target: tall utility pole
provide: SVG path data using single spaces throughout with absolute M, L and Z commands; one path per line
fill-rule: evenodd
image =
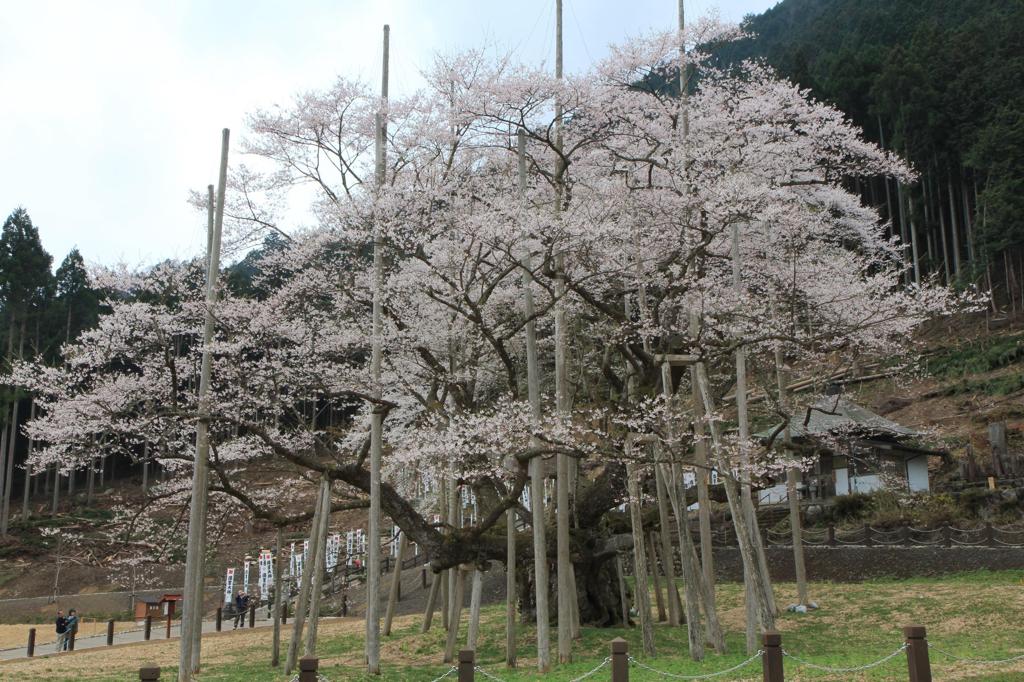
M 370 473 L 370 504 L 368 528 L 367 562 L 366 651 L 367 669 L 370 674 L 380 674 L 380 549 L 381 503 L 380 499 L 383 417 L 379 402 L 382 397 L 381 379 L 382 347 L 383 246 L 377 216 L 373 222 L 374 237 L 373 254 L 372 354 L 371 360 L 372 392 L 377 402 L 372 407 L 371 424 Z M 380 109 L 376 116 L 375 188 L 378 198 L 385 184 L 386 140 L 389 67 L 389 25 L 383 25 L 382 77 Z
M 201 624 L 203 604 L 203 584 L 206 544 L 206 514 L 208 493 L 209 421 L 209 393 L 212 365 L 212 353 L 210 347 L 213 339 L 215 322 L 216 286 L 219 273 L 220 251 L 224 209 L 230 131 L 225 128 L 222 132 L 222 144 L 215 210 L 211 213 L 212 186 L 208 186 L 208 237 L 206 307 L 198 400 L 198 416 L 186 559 L 185 587 L 179 653 L 179 678 L 191 681 L 199 669 L 201 646 Z
M 570 592 L 574 589 L 572 575 L 573 567 L 570 559 L 569 460 L 567 455 L 560 453 L 556 455 L 556 503 L 558 652 L 560 663 L 571 662 L 572 630 L 571 626 L 573 601 Z M 555 304 L 554 318 L 555 326 L 555 380 L 556 406 L 558 414 L 565 419 L 569 417 L 567 350 L 567 324 L 565 306 L 564 254 L 560 252 L 556 255 Z M 555 104 L 555 144 L 556 152 L 554 217 L 559 220 L 564 197 L 564 187 L 566 167 L 562 155 L 562 124 L 563 106 L 559 95 Z M 563 0 L 556 0 L 555 75 L 559 81 L 563 76 Z
M 539 672 L 548 672 L 550 668 L 550 640 L 548 594 L 549 571 L 547 559 L 546 528 L 546 516 L 544 506 L 544 464 L 540 457 L 535 456 L 529 462 L 530 486 L 530 501 L 533 537 L 535 595 L 537 630 L 537 663 Z M 523 256 L 523 286 L 526 345 L 528 396 L 531 408 L 531 429 L 539 429 L 542 416 L 540 393 L 540 385 L 534 304 L 532 294 L 532 257 L 528 246 Z M 526 178 L 525 135 L 521 128 L 517 134 L 519 198 L 525 238 L 526 200 L 525 196 Z M 537 445 L 537 438 L 531 438 L 531 445 Z

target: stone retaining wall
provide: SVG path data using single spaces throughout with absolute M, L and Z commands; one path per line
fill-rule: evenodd
M 837 582 L 853 582 L 881 578 L 893 578 L 930 577 L 976 570 L 995 570 L 1024 569 L 1024 547 L 882 547 L 842 546 L 837 547 L 807 546 L 804 551 L 809 580 L 825 580 Z M 738 548 L 716 547 L 714 551 L 716 576 L 721 581 L 742 581 L 742 568 Z M 766 549 L 770 572 L 774 580 L 788 582 L 795 581 L 792 547 L 771 546 Z

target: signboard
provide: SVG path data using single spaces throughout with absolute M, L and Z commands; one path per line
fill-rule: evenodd
M 224 603 L 231 604 L 233 601 L 234 582 L 235 568 L 227 568 L 225 583 Z

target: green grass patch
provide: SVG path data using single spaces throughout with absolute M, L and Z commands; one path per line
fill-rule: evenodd
M 786 651 L 820 666 L 851 667 L 869 664 L 897 650 L 903 644 L 902 625 L 925 624 L 931 644 L 964 657 L 995 659 L 1024 653 L 1024 640 L 1019 627 L 1024 606 L 1024 570 L 990 572 L 980 571 L 953 576 L 904 580 L 878 580 L 857 584 L 812 583 L 810 592 L 821 608 L 806 614 L 783 613 L 777 622 Z M 643 664 L 674 675 L 702 675 L 724 670 L 748 659 L 744 649 L 742 587 L 728 583 L 718 587 L 719 612 L 727 632 L 728 654 L 710 653 L 699 663 L 688 658 L 686 627 L 672 628 L 660 623 L 655 626 L 657 656 L 643 656 L 639 628 L 584 628 L 581 639 L 573 643 L 574 662 L 555 666 L 547 676 L 535 672 L 535 628 L 523 624 L 516 628 L 520 667 L 509 671 L 505 666 L 504 605 L 492 605 L 484 609 L 476 660 L 491 675 L 510 682 L 542 679 L 568 681 L 593 669 L 609 654 L 609 642 L 618 636 L 628 640 L 631 653 Z M 451 668 L 441 662 L 445 639 L 438 614 L 431 632 L 420 634 L 420 616 L 401 618 L 391 637 L 382 637 L 382 677 L 370 676 L 364 673 L 362 621 L 324 622 L 318 649 L 322 675 L 329 680 L 374 680 L 430 682 Z M 200 678 L 205 681 L 253 682 L 291 679 L 269 667 L 268 637 L 258 647 L 242 636 L 205 641 L 204 656 L 210 658 Z M 996 666 L 981 666 L 955 662 L 932 650 L 935 680 L 1024 680 L 1024 661 Z M 901 653 L 882 665 L 860 673 L 827 674 L 799 664 L 795 659 L 786 659 L 787 680 L 907 680 L 906 657 Z M 58 679 L 128 680 L 129 669 L 90 669 L 88 674 L 75 675 L 76 656 L 25 664 L 16 679 L 45 679 L 45 667 L 57 664 L 70 675 Z M 760 662 L 714 679 L 725 680 L 760 680 Z M 782 607 L 795 600 L 795 585 L 776 585 L 777 600 Z M 658 674 L 633 666 L 630 679 L 639 681 L 661 679 Z M 123 649 L 138 658 L 137 666 L 150 658 L 146 648 Z M 467 614 L 464 610 L 459 642 L 464 646 Z M 163 677 L 174 680 L 175 668 L 165 664 Z M 169 664 L 174 658 L 170 649 L 159 662 Z M 590 679 L 608 680 L 607 668 Z M 558 638 L 552 628 L 552 649 Z

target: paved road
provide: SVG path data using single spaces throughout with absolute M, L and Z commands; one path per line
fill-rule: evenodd
M 49 624 L 41 624 L 37 629 L 37 641 L 35 649 L 35 656 L 51 655 L 55 654 L 55 637 Z M 106 632 L 97 635 L 78 638 L 75 642 L 75 651 L 107 647 Z M 114 634 L 114 644 L 120 644 L 144 641 L 144 632 L 141 625 L 136 629 Z M 167 638 L 166 621 L 153 620 L 151 632 L 151 641 L 159 641 Z M 26 646 L 17 648 L 0 650 L 0 660 L 12 660 L 26 657 Z M 271 626 L 271 621 L 265 618 L 266 608 L 257 610 L 256 628 Z M 203 633 L 211 633 L 216 631 L 215 620 L 203 620 Z M 171 628 L 171 638 L 177 638 L 180 634 L 180 621 L 174 621 Z M 225 617 L 222 627 L 224 631 L 232 630 L 232 621 Z

